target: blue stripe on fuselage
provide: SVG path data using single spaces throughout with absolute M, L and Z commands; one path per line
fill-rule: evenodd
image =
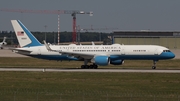
M 110 60 L 132 60 L 130 59 L 135 60 L 137 59 L 138 60 L 156 60 L 171 59 L 175 57 L 175 55 L 171 52 L 163 52 L 159 55 L 112 55 L 110 56 Z
M 30 39 L 31 41 L 31 43 L 23 47 L 39 46 L 43 46 L 42 45 L 32 34 L 19 20 L 17 20 L 19 24 L 25 32 Z
M 171 52 L 163 52 L 159 55 L 112 55 L 110 56 L 110 60 L 132 60 L 130 59 L 135 60 L 158 60 L 171 59 L 175 57 L 175 55 Z M 77 58 L 69 57 L 66 55 L 31 55 L 29 56 L 42 59 L 53 60 L 78 60 Z

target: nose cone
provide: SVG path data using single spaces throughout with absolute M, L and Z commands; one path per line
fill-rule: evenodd
M 165 59 L 171 59 L 175 57 L 175 54 L 171 52 L 163 52 L 161 55 L 162 58 Z
M 172 58 L 176 57 L 175 56 L 175 54 L 171 52 L 170 53 L 169 57 Z

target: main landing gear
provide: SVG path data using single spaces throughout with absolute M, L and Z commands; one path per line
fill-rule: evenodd
M 81 65 L 81 69 L 97 69 L 99 67 L 97 65 L 93 63 L 92 65 L 87 65 L 88 61 L 86 58 L 84 61 L 84 65 Z
M 158 61 L 153 60 L 153 64 L 152 69 L 156 69 L 156 62 Z
M 81 65 L 81 69 L 97 69 L 99 67 L 95 64 L 91 64 L 93 65 Z

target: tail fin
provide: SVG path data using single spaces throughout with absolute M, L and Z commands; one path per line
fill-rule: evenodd
M 6 37 L 5 36 L 2 42 L 5 42 L 6 41 Z
M 25 47 L 38 46 L 42 46 L 42 45 L 33 35 L 19 20 L 11 20 L 12 25 L 14 29 L 15 33 L 19 43 L 20 47 Z

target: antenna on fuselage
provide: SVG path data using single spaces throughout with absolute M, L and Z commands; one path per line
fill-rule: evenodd
M 92 45 L 95 45 L 93 41 L 92 40 Z

